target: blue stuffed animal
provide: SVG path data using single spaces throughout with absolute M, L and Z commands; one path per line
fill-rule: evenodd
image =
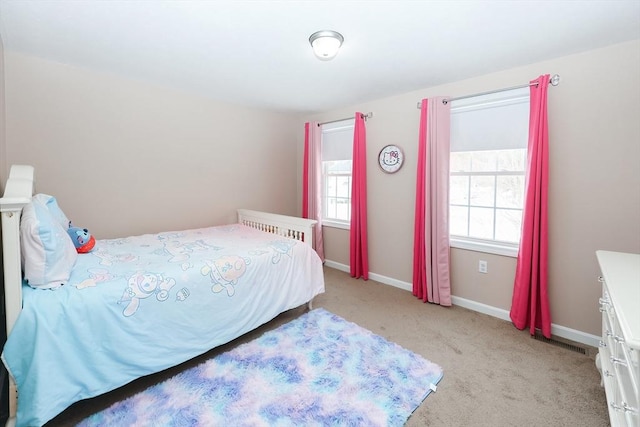
M 70 225 L 68 229 L 68 233 L 71 238 L 78 253 L 86 253 L 90 252 L 93 248 L 95 244 L 95 238 L 89 233 L 87 229 L 83 229 L 78 227 L 74 227 Z

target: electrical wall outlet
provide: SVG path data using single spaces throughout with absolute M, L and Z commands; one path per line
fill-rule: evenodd
M 487 261 L 481 260 L 480 259 L 478 267 L 478 271 L 481 273 L 487 273 L 488 271 L 488 265 Z

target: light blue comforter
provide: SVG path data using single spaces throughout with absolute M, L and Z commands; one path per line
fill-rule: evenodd
M 69 283 L 56 290 L 37 290 L 23 285 L 23 309 L 5 346 L 2 359 L 19 388 L 17 426 L 42 425 L 76 401 L 96 396 L 121 386 L 139 377 L 160 371 L 190 359 L 212 348 L 230 341 L 270 320 L 282 312 L 303 304 L 324 291 L 322 264 L 316 253 L 306 244 L 239 225 L 218 227 L 98 241 L 93 251 L 79 256 Z

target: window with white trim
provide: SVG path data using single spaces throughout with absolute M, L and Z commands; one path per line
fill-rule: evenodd
M 351 194 L 353 139 L 355 119 L 350 119 L 321 125 L 322 165 L 322 217 L 323 225 L 333 226 L 341 228 L 349 228 L 351 213 Z
M 449 213 L 451 246 L 512 256 L 516 256 L 520 239 L 525 180 L 529 113 L 529 88 L 524 88 L 499 93 L 452 101 L 451 121 L 450 186 L 450 208 Z

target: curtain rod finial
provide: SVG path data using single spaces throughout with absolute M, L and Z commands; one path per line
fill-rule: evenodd
M 558 74 L 554 74 L 551 78 L 550 81 L 551 85 L 556 86 L 558 85 L 560 81 L 560 77 Z

